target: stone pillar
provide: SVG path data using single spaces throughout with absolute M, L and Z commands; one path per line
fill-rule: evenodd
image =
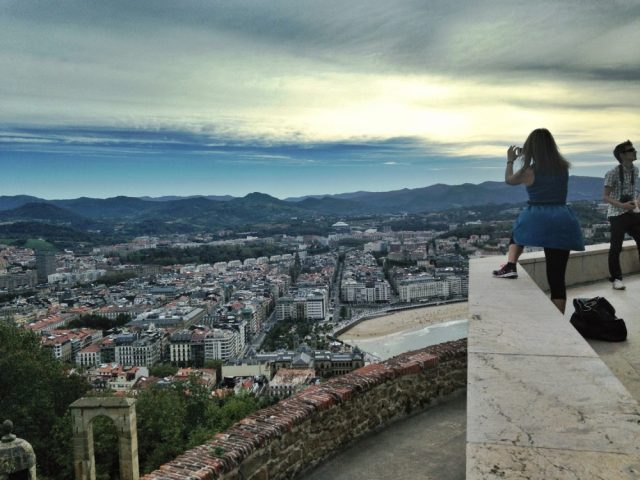
M 80 398 L 70 406 L 73 420 L 74 456 L 74 468 L 76 480 L 95 480 L 95 465 L 92 422 L 97 416 L 106 416 L 114 421 L 118 433 L 120 476 L 120 480 L 139 480 L 138 449 L 135 404 L 135 400 L 127 398 L 108 397 L 104 398 L 94 397 Z
M 127 416 L 121 419 L 121 423 L 118 427 L 119 437 L 119 454 L 120 476 L 120 480 L 138 480 L 139 476 L 138 451 L 136 416 L 135 408 L 133 408 Z
M 96 480 L 93 435 L 93 425 L 89 422 L 85 422 L 81 410 L 77 409 L 72 409 L 73 442 L 74 456 L 74 471 L 76 480 Z
M 36 458 L 32 447 L 27 441 L 17 438 L 12 432 L 13 428 L 13 424 L 10 420 L 5 420 L 2 425 L 2 436 L 0 440 L 0 479 L 11 478 L 17 478 L 29 480 L 36 480 Z

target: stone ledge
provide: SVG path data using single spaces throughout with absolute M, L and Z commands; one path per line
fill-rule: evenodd
M 293 478 L 301 472 L 319 463 L 341 447 L 366 433 L 407 415 L 466 386 L 466 338 L 403 354 L 379 364 L 372 364 L 303 391 L 274 405 L 253 413 L 207 443 L 190 450 L 142 478 L 146 480 L 230 479 L 234 478 L 269 479 Z
M 566 285 L 570 286 L 603 280 L 609 276 L 607 259 L 609 244 L 587 245 L 584 252 L 572 252 L 567 266 L 566 277 Z M 518 261 L 541 290 L 548 291 L 549 287 L 546 277 L 546 263 L 543 251 L 524 253 Z M 623 275 L 640 271 L 640 263 L 636 244 L 632 239 L 623 243 L 623 248 L 620 258 Z
M 540 280 L 531 277 L 545 270 L 544 254 L 536 252 L 524 259 L 518 280 L 493 279 L 490 272 L 495 268 L 497 256 L 470 261 L 470 299 L 468 384 L 467 393 L 467 480 L 486 479 L 574 479 L 579 478 L 640 479 L 640 406 L 593 350 L 557 310 L 540 288 Z M 569 264 L 588 266 L 579 273 L 574 269 L 574 281 L 590 282 L 602 279 L 606 272 L 608 245 L 592 246 L 587 254 L 571 256 Z M 627 244 L 624 251 L 638 259 L 635 244 L 631 247 Z M 596 263 L 590 265 L 580 264 L 585 257 Z

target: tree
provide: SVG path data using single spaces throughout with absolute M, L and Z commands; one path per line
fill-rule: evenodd
M 63 420 L 70 404 L 88 391 L 89 385 L 83 378 L 76 375 L 68 375 L 63 364 L 51 357 L 50 353 L 41 348 L 39 337 L 33 333 L 0 322 L 0 403 L 3 417 L 12 420 L 15 426 L 15 433 L 31 443 L 36 453 L 39 471 L 44 476 L 56 479 L 68 478 L 62 473 L 70 467 L 63 462 L 69 461 L 56 455 L 54 432 L 64 431 Z
M 37 457 L 39 477 L 50 480 L 65 480 L 73 477 L 73 449 L 71 416 L 68 409 L 70 404 L 87 393 L 90 385 L 78 375 L 69 375 L 62 364 L 40 347 L 39 337 L 32 333 L 0 322 L 0 405 L 2 417 L 14 421 L 16 434 L 33 445 Z M 211 398 L 208 391 L 194 376 L 187 381 L 164 388 L 152 388 L 141 392 L 136 403 L 140 466 L 143 472 L 150 472 L 184 452 L 188 448 L 203 442 L 265 404 L 251 395 L 231 396 L 225 399 Z M 118 457 L 113 448 L 116 436 L 113 421 L 97 418 L 94 424 L 94 442 L 98 455 L 96 459 L 99 479 L 113 478 L 118 470 Z
M 222 367 L 224 361 L 220 360 L 206 360 L 204 364 L 204 368 L 217 370 L 217 369 Z
M 94 329 L 107 330 L 116 327 L 122 326 L 129 322 L 131 318 L 129 315 L 120 313 L 114 321 L 104 316 L 93 314 L 88 314 L 82 315 L 68 323 L 70 328 L 79 328 L 86 327 Z
M 172 365 L 167 363 L 163 363 L 161 364 L 157 364 L 150 368 L 149 375 L 156 377 L 160 377 L 162 378 L 171 376 L 176 374 L 178 370 L 178 367 Z
M 183 438 L 183 427 L 186 414 L 184 397 L 175 390 L 170 388 L 162 389 L 155 388 L 141 392 L 136 403 L 137 424 L 139 444 L 138 449 L 141 472 L 150 472 L 184 451 L 185 445 Z
M 192 376 L 188 381 L 175 384 L 165 388 L 153 388 L 142 392 L 139 396 L 136 404 L 139 447 L 139 455 L 141 471 L 147 473 L 176 457 L 187 449 L 203 443 L 217 433 L 228 428 L 234 423 L 261 407 L 266 406 L 266 401 L 260 401 L 252 395 L 232 395 L 223 399 L 211 398 L 207 389 L 201 385 L 196 377 Z

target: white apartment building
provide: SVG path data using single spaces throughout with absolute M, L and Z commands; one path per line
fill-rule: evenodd
M 241 319 L 246 321 L 249 328 L 250 333 L 254 334 L 258 332 L 260 328 L 261 324 L 257 311 L 254 305 L 246 304 L 247 305 L 240 310 Z
M 99 344 L 91 344 L 80 351 L 76 355 L 76 364 L 80 366 L 90 367 L 102 364 L 101 360 L 100 349 Z
M 362 303 L 362 290 L 365 285 L 353 279 L 349 278 L 350 279 L 343 280 L 340 287 L 341 298 L 343 302 L 358 303 Z
M 42 347 L 50 349 L 52 356 L 56 359 L 66 362 L 72 360 L 72 342 L 68 335 L 52 336 L 43 339 Z
M 419 278 L 400 281 L 398 287 L 400 301 L 407 302 L 418 300 L 444 298 L 448 297 L 450 294 L 448 282 L 436 280 L 432 277 L 425 277 L 423 278 Z
M 325 289 L 315 289 L 310 291 L 299 291 L 295 298 L 289 296 L 279 298 L 276 302 L 276 318 L 278 321 L 286 319 L 299 319 L 322 320 L 326 317 L 328 310 L 328 291 Z
M 281 321 L 291 317 L 291 313 L 293 302 L 293 297 L 281 297 L 276 300 L 275 313 L 277 321 Z
M 374 297 L 376 302 L 386 302 L 390 301 L 391 292 L 391 288 L 389 283 L 385 280 L 386 281 L 380 281 L 376 282 L 374 289 Z
M 123 365 L 134 366 L 142 366 L 151 367 L 160 360 L 161 354 L 161 339 L 159 334 L 155 334 L 132 340 L 129 335 L 127 338 L 116 338 L 115 355 L 115 362 Z
M 361 283 L 353 279 L 346 279 L 341 284 L 341 297 L 344 302 L 357 303 L 364 303 L 387 302 L 390 300 L 391 290 L 389 283 L 385 280 L 377 280 L 374 282 Z
M 445 280 L 449 286 L 449 295 L 463 295 L 467 292 L 464 292 L 462 277 L 447 277 Z M 467 280 L 466 285 L 467 283 L 467 291 L 468 289 L 469 281 Z
M 227 262 L 216 262 L 215 264 L 214 262 L 213 268 L 215 272 L 222 273 L 226 271 L 227 267 Z
M 189 330 L 181 330 L 171 335 L 169 348 L 170 352 L 170 360 L 172 364 L 186 364 L 192 360 L 192 349 L 191 342 L 192 332 Z
M 364 244 L 364 252 L 381 252 L 386 249 L 386 244 L 382 241 L 371 241 L 373 242 L 368 242 Z
M 308 295 L 306 299 L 307 315 L 307 319 L 314 320 L 324 320 L 326 313 L 327 313 L 326 306 L 325 296 L 318 292 L 319 293 L 313 293 Z
M 236 357 L 240 352 L 240 341 L 239 334 L 237 331 L 230 329 L 214 329 L 206 334 L 204 342 L 204 356 L 205 360 L 225 360 Z

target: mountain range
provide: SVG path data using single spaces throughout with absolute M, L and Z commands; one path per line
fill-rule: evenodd
M 469 207 L 490 204 L 505 204 L 526 202 L 527 196 L 523 186 L 512 187 L 502 182 L 487 181 L 479 184 L 444 185 L 438 184 L 426 187 L 382 192 L 359 192 L 280 199 L 261 193 L 252 193 L 242 197 L 216 196 L 205 196 L 142 198 L 120 196 L 104 199 L 82 197 L 74 199 L 48 200 L 27 195 L 9 196 L 0 196 L 0 222 L 35 221 L 68 225 L 82 230 L 103 228 L 107 225 L 139 224 L 145 222 L 152 231 L 153 225 L 174 224 L 176 232 L 185 227 L 190 231 L 212 228 L 223 228 L 246 224 L 271 222 L 293 218 L 309 218 L 319 215 L 344 216 L 368 214 L 420 213 L 459 207 Z M 600 177 L 570 176 L 568 201 L 601 199 L 603 182 Z

